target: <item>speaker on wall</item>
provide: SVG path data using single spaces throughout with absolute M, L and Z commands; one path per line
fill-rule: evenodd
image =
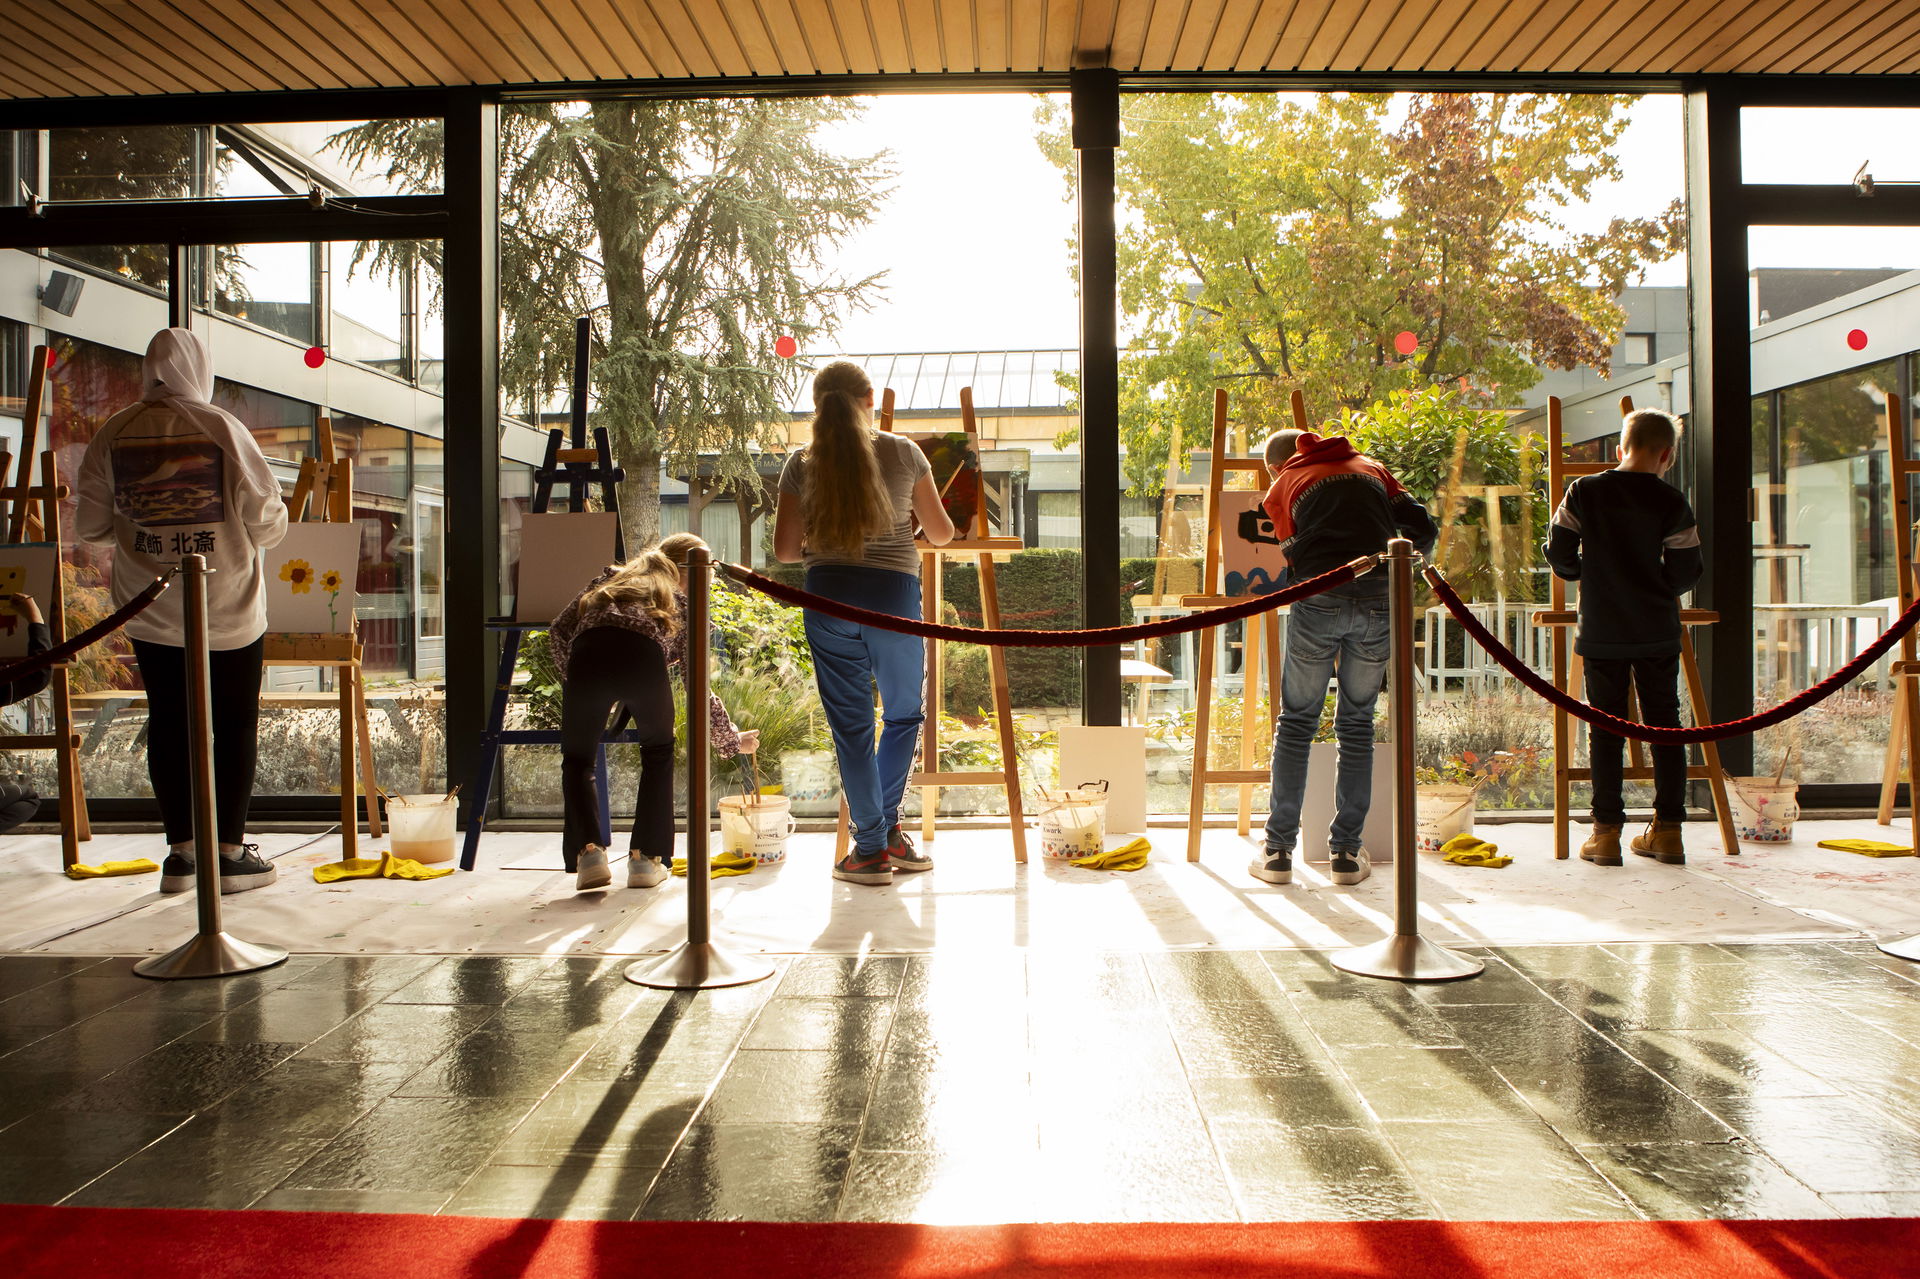
M 73 316 L 84 284 L 82 277 L 63 271 L 55 270 L 50 273 L 47 283 L 40 291 L 40 298 L 43 306 L 64 316 Z

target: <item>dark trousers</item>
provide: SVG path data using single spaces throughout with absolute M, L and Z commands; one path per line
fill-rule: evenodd
M 243 844 L 256 771 L 259 700 L 263 663 L 263 639 L 257 639 L 246 647 L 210 652 L 210 688 L 215 804 L 214 824 L 220 844 Z M 133 647 L 148 701 L 148 772 L 170 846 L 190 843 L 194 839 L 185 648 L 134 640 Z
M 1596 708 L 1629 720 L 1629 689 L 1638 694 L 1640 722 L 1650 726 L 1679 726 L 1678 678 L 1679 654 L 1652 657 L 1584 659 L 1587 699 Z M 1622 797 L 1624 738 L 1590 728 L 1590 757 L 1592 772 L 1592 819 L 1598 824 L 1624 825 L 1626 820 Z M 1654 773 L 1656 817 L 1664 821 L 1685 821 L 1686 769 L 1685 747 L 1677 742 L 1650 746 Z
M 5 833 L 32 819 L 37 813 L 41 800 L 32 787 L 22 783 L 0 782 L 0 833 Z
M 618 627 L 593 627 L 581 633 L 570 646 L 563 695 L 562 727 L 563 859 L 568 871 L 576 869 L 579 851 L 589 843 L 599 843 L 604 822 L 596 782 L 597 753 L 613 708 L 624 704 L 641 743 L 641 767 L 629 848 L 646 856 L 670 862 L 675 834 L 673 799 L 673 696 L 664 655 L 659 645 L 644 634 Z

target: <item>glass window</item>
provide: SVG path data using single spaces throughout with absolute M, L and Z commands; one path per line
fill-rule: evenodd
M 1623 340 L 1622 363 L 1628 366 L 1634 366 L 1652 363 L 1654 359 L 1655 335 L 1640 333 L 1627 333 Z
M 224 246 L 215 252 L 214 305 L 218 312 L 305 344 L 314 341 L 314 245 L 304 243 L 275 243 Z
M 413 252 L 408 241 L 382 243 L 342 242 L 324 246 L 329 255 L 330 329 L 328 347 L 332 358 L 349 360 L 404 377 L 406 348 L 404 339 L 406 311 L 403 282 L 411 267 Z
M 1915 156 L 1914 139 L 1920 132 L 1920 109 L 1884 107 L 1748 107 L 1741 110 L 1742 180 L 1752 184 L 1851 185 L 1862 169 L 1878 182 L 1920 182 L 1920 156 Z
M 444 394 L 445 331 L 443 295 L 438 255 L 429 251 L 424 254 L 415 278 L 413 298 L 416 315 L 417 351 L 416 378 L 421 389 Z
M 47 133 L 49 186 L 44 198 L 50 201 L 92 201 L 188 199 L 205 188 L 200 173 L 205 131 L 197 126 L 162 126 L 53 129 Z

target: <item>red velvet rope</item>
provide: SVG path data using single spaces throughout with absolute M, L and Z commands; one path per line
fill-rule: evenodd
M 10 684 L 64 660 L 101 639 L 127 622 L 151 604 L 169 586 L 170 576 L 159 578 L 119 609 L 76 636 L 41 653 L 32 655 L 0 669 L 0 684 Z
M 1615 735 L 1650 742 L 1692 743 L 1714 741 L 1750 734 L 1783 722 L 1841 689 L 1880 659 L 1920 621 L 1920 601 L 1904 612 L 1893 625 L 1850 662 L 1816 685 L 1764 711 L 1734 721 L 1689 727 L 1650 726 L 1612 716 L 1555 687 L 1551 681 L 1534 671 L 1484 627 L 1436 569 L 1426 568 L 1425 578 L 1443 604 L 1467 632 L 1510 674 L 1549 702 L 1593 726 Z
M 911 620 L 842 603 L 784 584 L 739 565 L 723 563 L 716 566 L 737 581 L 789 605 L 819 612 L 846 621 L 926 638 L 997 647 L 1099 647 L 1184 633 L 1241 619 L 1310 597 L 1349 582 L 1372 567 L 1372 557 L 1363 557 L 1307 581 L 1230 605 L 1201 610 L 1189 615 L 1129 626 L 1078 630 L 982 629 Z

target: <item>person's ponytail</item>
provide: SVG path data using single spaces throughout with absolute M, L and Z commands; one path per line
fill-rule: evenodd
M 804 499 L 807 545 L 815 553 L 848 558 L 860 556 L 867 538 L 883 533 L 895 523 L 892 505 L 884 488 L 865 401 L 873 387 L 863 371 L 850 362 L 838 361 L 823 368 L 813 381 L 815 406 Z

